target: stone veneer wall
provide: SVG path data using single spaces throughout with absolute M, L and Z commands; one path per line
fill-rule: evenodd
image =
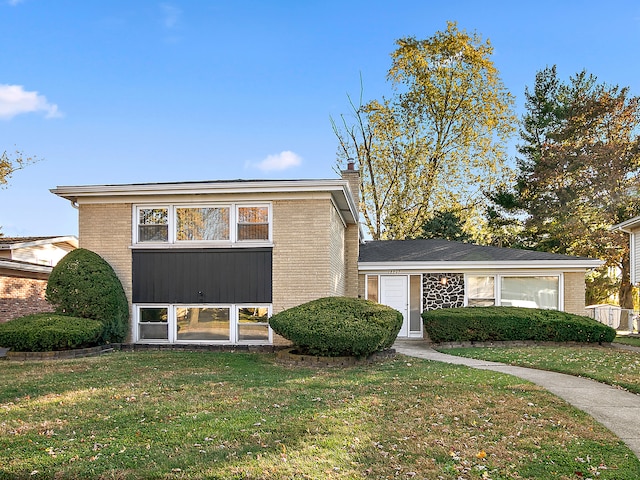
M 445 308 L 452 308 L 464 306 L 464 275 L 455 273 L 425 273 L 423 276 L 423 310 L 426 311 Z M 446 278 L 446 284 L 441 283 L 441 278 Z

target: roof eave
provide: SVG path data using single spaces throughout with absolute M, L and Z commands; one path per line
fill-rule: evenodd
M 441 272 L 450 271 L 458 271 L 521 270 L 525 269 L 540 270 L 562 270 L 562 271 L 591 269 L 602 266 L 605 262 L 601 260 L 585 259 L 577 259 L 575 260 L 567 260 L 549 261 L 539 260 L 517 261 L 453 261 L 417 262 L 405 262 L 401 261 L 393 262 L 358 262 L 358 267 L 360 271 L 381 271 L 385 270 L 390 271 L 400 270 L 407 271 L 431 271 L 436 270 Z
M 640 216 L 637 216 L 630 219 L 610 227 L 612 231 L 618 230 L 622 231 L 626 233 L 632 233 L 634 228 L 640 227 Z
M 11 270 L 50 274 L 53 268 L 52 266 L 34 264 L 23 262 L 18 263 L 16 262 L 0 259 L 0 268 L 3 268 Z
M 167 183 L 151 184 L 94 185 L 76 186 L 59 186 L 50 190 L 51 193 L 66 199 L 76 205 L 82 198 L 103 197 L 146 196 L 170 195 L 237 194 L 268 193 L 302 193 L 325 192 L 331 193 L 337 203 L 338 207 L 349 223 L 358 223 L 357 207 L 347 181 L 340 179 L 327 179 L 325 180 L 291 180 L 257 181 L 253 180 L 239 181 Z

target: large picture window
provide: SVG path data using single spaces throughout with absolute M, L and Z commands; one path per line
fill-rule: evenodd
M 176 209 L 176 240 L 181 241 L 206 241 L 229 240 L 229 208 L 197 208 L 181 207 Z
M 559 278 L 556 276 L 534 277 L 525 276 L 519 277 L 511 277 L 503 276 L 501 279 L 501 305 L 548 309 L 558 309 L 559 285 Z
M 205 340 L 230 341 L 230 309 L 227 307 L 192 307 L 180 308 L 176 309 L 177 331 L 176 340 Z
M 177 243 L 184 244 L 191 242 L 195 245 L 207 244 L 220 246 L 242 242 L 243 246 L 262 245 L 271 241 L 271 204 L 242 204 L 232 203 L 224 205 L 213 204 L 183 205 L 165 205 L 153 206 L 139 205 L 134 209 L 135 220 L 137 227 L 134 231 L 134 244 L 147 244 L 154 243 L 173 244 Z
M 466 297 L 468 306 L 487 306 L 494 305 L 549 309 L 560 309 L 560 275 L 505 275 L 499 274 L 497 275 L 467 275 L 465 281 Z

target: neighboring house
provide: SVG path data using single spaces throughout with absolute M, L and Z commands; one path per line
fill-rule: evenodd
M 406 337 L 423 337 L 421 313 L 426 310 L 455 307 L 500 305 L 556 309 L 585 316 L 585 271 L 602 265 L 603 261 L 542 252 L 485 246 L 435 239 L 372 241 L 360 245 L 359 266 L 361 296 L 391 306 L 402 312 L 406 320 L 399 335 Z
M 51 310 L 45 299 L 45 293 L 47 280 L 52 269 L 59 260 L 70 251 L 78 247 L 78 239 L 72 235 L 61 237 L 0 237 L 0 322 L 26 315 Z
M 613 230 L 618 230 L 630 234 L 630 280 L 632 285 L 637 285 L 640 281 L 640 215 L 616 225 L 611 228 Z
M 359 175 L 351 163 L 338 180 L 249 180 L 56 187 L 52 192 L 71 201 L 79 211 L 79 245 L 98 253 L 112 265 L 123 285 L 131 306 L 132 324 L 131 342 L 174 343 L 276 344 L 285 342 L 273 334 L 268 325 L 269 316 L 290 307 L 324 296 L 368 297 L 402 310 L 406 320 L 400 336 L 422 336 L 422 326 L 419 316 L 423 309 L 463 305 L 514 304 L 562 309 L 584 314 L 584 276 L 586 269 L 598 266 L 603 262 L 579 258 L 442 241 L 359 242 L 362 238 L 358 220 Z

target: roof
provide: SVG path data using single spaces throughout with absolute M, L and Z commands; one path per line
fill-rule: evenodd
M 78 247 L 78 238 L 74 236 L 33 236 L 31 237 L 0 237 L 0 249 L 9 250 L 47 244 L 68 243 L 76 248 Z
M 357 223 L 357 208 L 348 181 L 343 179 L 295 180 L 218 180 L 125 184 L 105 185 L 59 186 L 49 191 L 76 204 L 96 198 L 110 198 L 114 200 L 134 197 L 139 201 L 152 201 L 151 197 L 165 195 L 239 194 L 265 194 L 304 193 L 326 192 L 330 193 L 337 206 L 349 223 Z
M 360 245 L 359 263 L 361 269 L 388 268 L 396 265 L 400 268 L 482 268 L 486 269 L 498 267 L 523 268 L 593 268 L 603 265 L 603 261 L 594 259 L 527 250 L 478 245 L 440 239 L 416 239 L 414 240 L 394 240 L 372 241 L 366 242 Z
M 18 271 L 25 272 L 42 273 L 47 274 L 51 273 L 53 268 L 52 266 L 36 264 L 30 262 L 8 259 L 0 258 L 0 269 L 5 269 Z

